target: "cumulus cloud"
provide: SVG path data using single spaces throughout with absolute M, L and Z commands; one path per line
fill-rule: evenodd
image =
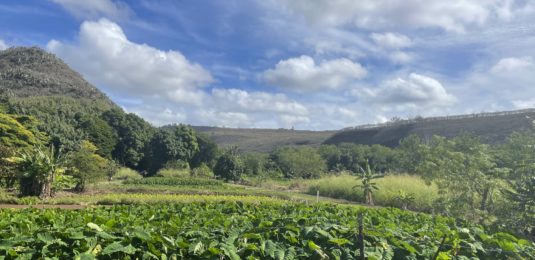
M 177 122 L 186 122 L 194 124 L 240 127 L 277 127 L 309 122 L 307 107 L 283 94 L 235 89 L 215 88 L 207 90 L 207 86 L 214 81 L 210 73 L 200 65 L 190 61 L 178 51 L 163 51 L 148 45 L 132 42 L 125 35 L 120 26 L 105 19 L 92 22 L 85 21 L 81 26 L 77 41 L 71 44 L 53 40 L 49 42 L 47 48 L 83 74 L 88 80 L 110 93 L 126 98 L 141 100 L 134 104 L 126 105 L 125 109 L 140 115 L 155 125 L 160 125 Z
M 265 92 L 249 92 L 237 89 L 212 89 L 212 100 L 216 103 L 218 108 L 230 111 L 235 110 L 239 111 L 262 112 L 273 112 L 297 115 L 306 115 L 308 111 L 304 106 L 294 101 L 290 100 L 283 94 L 273 94 Z
M 377 33 L 373 33 L 369 36 L 376 44 L 382 47 L 390 49 L 400 49 L 409 47 L 413 44 L 410 38 L 404 35 L 397 33 L 393 33 L 389 32 L 387 33 L 382 33 L 384 34 Z
M 167 97 L 172 100 L 184 102 L 199 102 L 200 97 L 196 97 L 197 89 L 202 88 L 213 81 L 211 74 L 200 65 L 189 61 L 184 55 L 177 51 L 163 51 L 145 44 L 140 44 L 130 41 L 118 25 L 106 19 L 101 19 L 95 22 L 84 22 L 81 26 L 77 42 L 73 44 L 63 43 L 54 40 L 49 42 L 47 48 L 52 52 L 56 54 L 77 70 L 82 72 L 91 82 L 103 87 L 113 93 L 123 94 L 129 96 L 158 96 Z
M 411 73 L 407 78 L 398 78 L 386 81 L 382 83 L 379 89 L 370 92 L 370 95 L 374 97 L 377 100 L 389 104 L 400 104 L 422 106 L 422 105 L 445 106 L 450 105 L 457 100 L 455 97 L 447 92 L 441 83 L 437 80 L 433 78 L 415 73 Z
M 131 13 L 130 8 L 124 3 L 119 1 L 105 0 L 51 0 L 55 3 L 60 5 L 71 14 L 76 17 L 80 19 L 97 19 L 103 17 L 113 18 L 118 19 L 123 19 L 128 17 Z
M 419 28 L 439 28 L 451 32 L 464 32 L 467 26 L 482 26 L 492 18 L 509 19 L 516 10 L 509 0 L 492 0 L 476 1 L 454 0 L 449 1 L 435 0 L 424 1 L 420 0 L 365 0 L 361 1 L 339 0 L 320 0 L 316 1 L 300 0 L 279 0 L 278 2 L 301 14 L 309 21 L 316 24 L 322 24 L 330 26 L 350 25 L 366 29 Z
M 532 57 L 519 57 L 521 58 L 514 57 L 510 57 L 508 58 L 504 58 L 500 60 L 492 67 L 490 71 L 494 74 L 510 73 L 515 72 L 521 71 L 527 69 L 532 69 L 533 72 L 535 72 L 535 65 L 534 61 Z
M 9 46 L 10 45 L 7 45 L 1 38 L 0 40 L 0 51 L 3 50 L 7 49 Z
M 311 57 L 305 55 L 298 57 L 280 61 L 274 68 L 268 70 L 263 73 L 263 78 L 266 83 L 270 85 L 300 92 L 307 91 L 315 91 L 325 89 L 335 90 L 348 87 L 353 81 L 364 78 L 367 74 L 367 70 L 359 64 L 345 58 L 336 59 L 323 61 L 317 64 Z

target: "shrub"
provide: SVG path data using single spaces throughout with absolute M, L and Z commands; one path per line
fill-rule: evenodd
M 159 170 L 155 176 L 157 177 L 174 178 L 187 178 L 191 176 L 190 170 L 188 169 L 179 169 L 169 168 L 165 168 L 160 170 Z
M 214 177 L 214 173 L 212 171 L 206 164 L 202 163 L 199 167 L 193 169 L 191 173 L 192 176 L 198 178 L 212 178 Z
M 140 179 L 142 178 L 141 174 L 129 168 L 123 167 L 121 167 L 113 177 L 113 179 L 118 180 L 133 180 Z

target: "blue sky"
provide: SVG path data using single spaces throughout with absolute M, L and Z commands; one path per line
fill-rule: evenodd
M 154 124 L 184 123 L 198 125 L 257 128 L 336 129 L 362 124 L 383 122 L 393 117 L 405 118 L 519 109 L 535 106 L 535 2 L 519 0 L 384 0 L 263 0 L 127 1 L 105 0 L 3 0 L 0 4 L 0 49 L 16 46 L 39 46 L 57 55 L 126 110 L 138 114 Z

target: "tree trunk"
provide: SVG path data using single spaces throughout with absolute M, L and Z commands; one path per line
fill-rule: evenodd
M 485 188 L 482 195 L 481 205 L 480 209 L 483 211 L 486 211 L 487 209 L 487 202 L 490 192 L 490 187 L 485 187 Z
M 373 206 L 374 204 L 372 192 L 369 192 L 369 190 L 366 194 L 366 204 Z

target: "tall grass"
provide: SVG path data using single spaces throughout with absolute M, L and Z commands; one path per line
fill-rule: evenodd
M 129 168 L 123 167 L 121 167 L 113 177 L 114 180 L 132 180 L 141 179 L 142 177 L 142 175 L 136 171 Z
M 434 185 L 426 185 L 422 179 L 416 176 L 406 175 L 390 175 L 383 178 L 375 180 L 379 189 L 374 191 L 374 198 L 376 205 L 387 206 L 400 207 L 401 203 L 397 198 L 401 191 L 414 196 L 414 200 L 408 205 L 409 209 L 413 209 L 423 211 L 430 211 L 432 207 L 433 202 L 437 197 L 437 187 Z M 319 190 L 320 195 L 323 196 L 359 202 L 364 203 L 363 190 L 358 186 L 362 183 L 354 176 L 344 175 L 332 176 L 322 178 L 318 180 L 310 181 L 310 185 L 308 191 L 309 194 L 315 194 Z

